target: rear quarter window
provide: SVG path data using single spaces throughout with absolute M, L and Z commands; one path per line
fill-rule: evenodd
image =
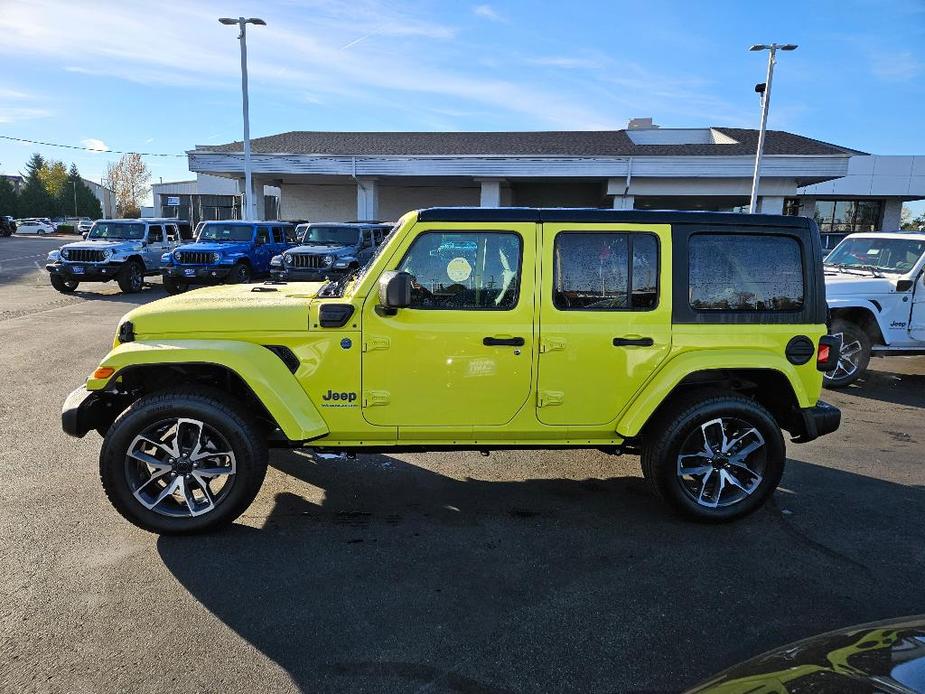
M 689 306 L 697 312 L 723 311 L 774 312 L 797 311 L 803 307 L 805 294 L 803 260 L 800 242 L 795 238 L 783 235 L 697 233 L 691 236 L 689 242 Z

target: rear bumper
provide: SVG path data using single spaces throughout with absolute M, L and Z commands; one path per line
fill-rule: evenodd
M 233 268 L 233 266 L 171 266 L 162 270 L 163 277 L 169 277 L 183 282 L 199 284 L 219 283 L 225 280 Z
M 839 428 L 841 419 L 841 412 L 839 408 L 819 400 L 814 407 L 802 408 L 797 411 L 799 415 L 798 422 L 801 426 L 799 431 L 791 432 L 796 434 L 792 440 L 796 443 L 803 443 L 811 441 L 821 436 L 834 432 Z
M 70 393 L 63 405 L 61 417 L 63 431 L 70 436 L 81 438 L 92 430 L 105 430 L 112 423 L 119 412 L 114 398 L 108 397 L 101 391 L 88 391 L 85 386 L 81 386 Z
M 55 262 L 48 264 L 44 267 L 51 274 L 60 276 L 69 281 L 106 281 L 116 278 L 123 268 L 123 263 L 88 264 Z

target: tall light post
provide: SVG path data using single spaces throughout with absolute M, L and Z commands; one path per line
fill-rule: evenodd
M 750 202 L 749 212 L 753 214 L 757 211 L 758 190 L 759 186 L 761 159 L 762 160 L 768 112 L 771 93 L 774 66 L 776 62 L 776 50 L 789 51 L 795 50 L 798 46 L 794 44 L 773 44 L 758 44 L 750 46 L 749 51 L 768 51 L 768 58 L 767 75 L 763 93 L 761 118 Z
M 243 142 L 244 148 L 245 198 L 244 219 L 254 220 L 256 215 L 255 209 L 250 156 L 251 150 L 249 132 L 249 109 L 246 41 L 246 24 L 252 24 L 266 27 L 266 22 L 259 18 L 240 18 L 219 18 L 220 23 L 227 25 L 238 25 L 240 29 L 239 38 L 241 53 L 242 90 L 244 134 Z

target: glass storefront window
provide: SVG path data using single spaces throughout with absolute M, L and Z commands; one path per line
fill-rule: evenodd
M 874 231 L 878 229 L 882 213 L 882 201 L 876 200 L 817 200 L 815 209 L 814 218 L 822 233 L 848 233 L 868 231 Z

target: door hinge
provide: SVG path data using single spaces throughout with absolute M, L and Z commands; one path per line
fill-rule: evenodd
M 540 352 L 543 353 L 555 351 L 563 351 L 566 347 L 566 340 L 561 338 L 546 338 L 541 341 L 540 346 Z
M 364 391 L 363 398 L 363 408 L 388 405 L 390 402 L 390 394 L 388 391 L 376 390 L 372 390 L 368 391 Z
M 363 343 L 363 351 L 367 352 L 375 350 L 385 350 L 390 348 L 390 338 L 383 336 L 368 336 Z
M 544 407 L 561 405 L 564 399 L 564 392 L 560 391 L 539 391 L 537 397 L 537 407 Z

